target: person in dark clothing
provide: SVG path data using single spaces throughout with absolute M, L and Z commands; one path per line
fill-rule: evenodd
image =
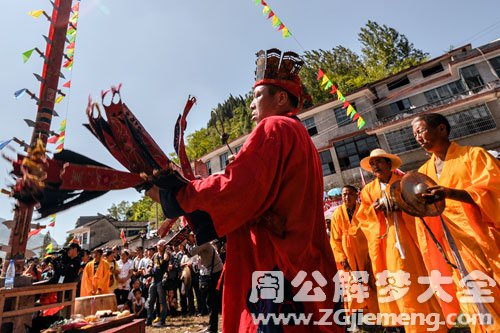
M 148 317 L 146 323 L 148 326 L 152 324 L 154 311 L 154 304 L 156 303 L 156 299 L 159 298 L 161 303 L 161 315 L 160 322 L 155 324 L 155 326 L 163 327 L 165 324 L 167 313 L 166 295 L 162 283 L 163 277 L 168 268 L 168 262 L 165 258 L 165 254 L 166 240 L 160 240 L 157 244 L 158 252 L 153 255 L 152 262 L 152 268 L 153 280 L 151 284 L 149 289 L 148 306 Z

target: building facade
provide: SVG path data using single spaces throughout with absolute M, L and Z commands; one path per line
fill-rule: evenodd
M 397 154 L 403 161 L 402 171 L 415 170 L 429 158 L 413 138 L 410 122 L 416 115 L 431 112 L 438 112 L 447 117 L 452 127 L 451 138 L 462 145 L 480 146 L 490 150 L 500 150 L 500 40 L 473 49 L 470 44 L 460 47 L 431 60 L 361 88 L 345 97 L 365 119 L 366 125 L 362 130 L 358 130 L 356 123 L 351 121 L 342 107 L 343 102 L 335 100 L 304 110 L 298 115 L 311 136 L 321 158 L 323 170 L 325 190 L 349 184 L 361 185 L 361 178 L 371 177 L 359 168 L 360 160 L 368 155 L 371 150 L 379 147 L 391 153 Z M 210 174 L 224 172 L 229 154 L 227 147 L 221 147 L 201 157 Z M 234 151 L 238 151 L 249 135 L 245 135 L 229 143 Z

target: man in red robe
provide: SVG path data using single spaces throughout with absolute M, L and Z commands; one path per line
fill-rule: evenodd
M 195 180 L 180 186 L 172 185 L 172 172 L 156 183 L 161 189 L 154 188 L 147 193 L 152 197 L 159 199 L 167 216 L 189 215 L 199 244 L 221 236 L 227 236 L 227 252 L 224 282 L 223 309 L 223 332 L 341 332 L 339 325 L 313 325 L 313 321 L 319 321 L 324 315 L 327 322 L 333 322 L 332 312 L 339 309 L 339 303 L 333 301 L 335 265 L 324 226 L 323 205 L 323 180 L 321 163 L 316 149 L 307 131 L 296 115 L 303 101 L 303 94 L 298 72 L 302 64 L 297 54 L 273 49 L 258 53 L 254 98 L 251 104 L 252 119 L 258 123 L 234 160 L 226 168 L 224 174 L 214 175 L 202 180 Z M 290 314 L 303 314 L 311 320 L 308 326 L 298 321 L 283 324 L 256 322 L 255 317 L 268 318 L 272 315 L 286 316 Z

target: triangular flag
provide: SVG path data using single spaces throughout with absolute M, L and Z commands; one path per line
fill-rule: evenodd
M 14 95 L 16 99 L 18 99 L 24 95 L 26 93 L 27 89 L 26 88 L 22 88 L 24 89 L 21 89 L 15 92 Z
M 69 88 L 71 87 L 71 81 L 72 80 L 68 81 L 62 85 L 64 86 L 62 87 Z
M 337 99 L 340 100 L 345 100 L 345 99 L 341 92 L 337 90 Z
M 353 112 L 355 112 L 354 106 L 353 108 L 352 105 L 349 104 L 347 108 L 346 113 L 348 116 Z
M 330 92 L 330 94 L 332 94 L 336 93 L 337 89 L 336 86 L 332 86 L 332 88 Z
M 278 31 L 282 30 L 282 29 L 286 27 L 281 23 L 278 28 Z
M 321 85 L 322 86 L 326 85 L 330 80 L 329 79 L 326 75 L 323 75 Z
M 47 143 L 55 144 L 57 141 L 59 137 L 60 136 L 53 136 L 51 137 L 50 137 L 47 139 Z
M 358 114 L 354 111 L 350 113 L 349 116 L 352 120 L 355 114 Z
M 59 132 L 64 132 L 66 128 L 66 121 L 67 123 L 66 119 L 65 119 L 61 121 L 60 125 Z
M 72 22 L 74 20 L 78 20 L 78 13 L 75 13 L 71 18 Z
M 342 107 L 343 108 L 348 108 L 349 104 L 350 106 L 349 102 L 346 101 L 346 103 L 345 101 Z
M 66 46 L 66 49 L 74 49 L 75 48 L 75 44 L 76 43 L 72 42 Z
M 289 28 L 284 27 L 282 30 L 282 34 L 283 38 L 287 38 L 291 36 L 291 34 L 288 29 Z
M 32 236 L 33 236 L 39 233 L 39 231 L 40 233 L 42 229 L 34 229 L 36 230 L 31 230 L 28 234 L 28 239 Z
M 60 103 L 64 97 L 65 96 L 61 95 L 57 97 L 55 101 L 56 104 Z
M 28 12 L 28 16 L 29 15 L 35 18 L 39 18 L 44 12 L 44 10 L 36 10 Z
M 11 139 L 1 142 L 0 143 L 0 150 L 2 149 L 9 144 L 12 140 L 13 139 Z
M 360 129 L 366 124 L 362 117 L 359 117 L 357 121 L 357 127 Z
M 317 76 L 317 80 L 319 80 L 324 76 L 324 72 L 320 69 L 319 68 Z
M 56 215 L 57 214 L 54 214 L 50 215 L 50 223 L 47 225 L 50 227 L 55 227 Z
M 263 8 L 263 14 L 268 14 L 271 10 L 269 6 L 265 5 Z
M 76 4 L 72 6 L 72 10 L 73 12 L 77 12 L 79 9 L 79 7 L 80 3 L 78 1 Z
M 280 23 L 281 25 L 281 23 L 277 16 L 273 16 L 272 21 L 272 23 L 273 27 L 277 27 Z
M 259 5 L 261 2 L 261 0 L 254 0 L 255 4 L 255 5 Z
M 269 14 L 268 15 L 268 19 L 274 16 L 275 15 L 273 11 L 271 10 Z
M 360 113 L 355 112 L 353 119 L 353 121 L 358 119 L 360 117 L 359 114 Z
M 33 49 L 23 52 L 22 55 L 24 63 L 26 63 L 30 58 L 32 54 L 35 49 L 34 47 Z
M 324 89 L 326 90 L 331 89 L 329 88 L 333 86 L 333 83 L 330 81 L 328 81 L 325 86 Z
M 66 35 L 68 36 L 72 36 L 76 34 L 76 30 L 71 28 L 70 30 L 69 28 Z
M 46 249 L 46 252 L 51 252 L 53 251 L 53 247 L 52 243 L 51 243 L 47 245 L 45 249 Z
M 66 56 L 68 56 L 70 58 L 72 58 L 74 55 L 74 49 L 69 49 L 68 51 L 67 49 Z
M 63 136 L 59 136 L 57 141 L 56 144 L 56 145 L 60 145 L 64 143 L 64 141 L 65 137 Z
M 63 150 L 63 148 L 64 144 L 62 144 L 58 146 L 57 145 L 56 152 L 59 152 Z
M 72 60 L 67 66 L 66 69 L 71 71 L 74 63 Z

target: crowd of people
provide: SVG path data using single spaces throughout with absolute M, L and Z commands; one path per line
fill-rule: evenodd
M 192 232 L 186 241 L 175 247 L 168 245 L 165 240 L 160 240 L 155 246 L 144 249 L 140 246 L 132 250 L 118 246 L 105 249 L 97 248 L 92 251 L 81 249 L 77 242 L 73 242 L 66 248 L 60 252 L 46 256 L 43 260 L 32 258 L 27 260 L 25 274 L 30 275 L 35 284 L 71 282 L 78 282 L 76 295 L 80 297 L 110 294 L 114 293 L 119 311 L 128 310 L 138 318 L 145 318 L 148 325 L 165 326 L 167 316 L 210 316 L 209 326 L 206 332 L 218 332 L 218 318 L 221 308 L 221 292 L 217 288 L 222 269 L 226 245 L 221 242 L 207 243 L 201 246 L 197 246 Z M 62 275 L 65 281 L 59 281 Z

